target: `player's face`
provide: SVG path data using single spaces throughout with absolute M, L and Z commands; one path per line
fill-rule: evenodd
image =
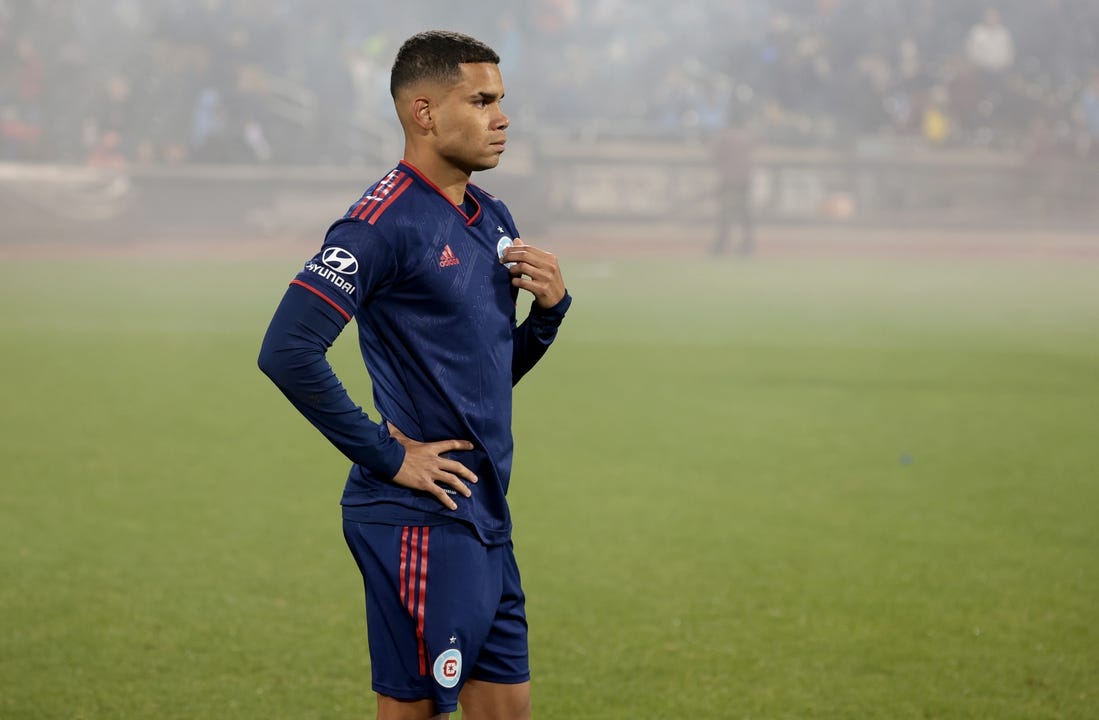
M 489 63 L 465 63 L 460 65 L 462 76 L 460 82 L 451 88 L 442 101 L 435 116 L 437 140 L 436 147 L 440 155 L 452 165 L 466 172 L 495 168 L 504 149 L 509 120 L 499 105 L 505 92 L 499 66 Z

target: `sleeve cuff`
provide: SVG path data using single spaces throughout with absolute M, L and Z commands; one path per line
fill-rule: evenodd
M 553 308 L 543 308 L 533 301 L 529 314 L 560 323 L 571 305 L 572 298 L 567 289 L 564 296 Z
M 354 459 L 357 463 L 366 467 L 378 476 L 387 480 L 392 480 L 399 471 L 405 456 L 405 451 L 403 447 L 396 439 L 389 435 L 387 428 L 383 423 L 379 424 L 378 437 L 379 443 L 372 451 L 365 453 L 363 458 Z

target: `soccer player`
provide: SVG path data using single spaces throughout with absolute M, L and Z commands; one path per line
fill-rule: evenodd
M 364 578 L 372 683 L 381 720 L 445 718 L 461 704 L 466 720 L 521 720 L 531 714 L 525 601 L 511 543 L 511 522 L 506 497 L 512 467 L 512 387 L 547 351 L 570 304 L 558 262 L 551 253 L 523 243 L 504 203 L 469 182 L 472 172 L 496 167 L 504 150 L 509 120 L 501 108 L 504 91 L 497 53 L 479 41 L 458 33 L 434 31 L 411 36 L 398 51 L 391 73 L 391 90 L 405 137 L 404 158 L 330 227 L 320 250 L 293 279 L 271 321 L 260 351 L 259 365 L 299 411 L 353 462 L 342 498 L 345 538 Z M 357 323 L 362 355 L 372 381 L 377 422 L 351 400 L 326 359 L 326 351 L 352 317 Z M 521 290 L 534 296 L 527 318 L 517 325 L 516 304 Z

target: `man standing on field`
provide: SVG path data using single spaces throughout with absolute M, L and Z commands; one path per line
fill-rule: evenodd
M 391 90 L 405 136 L 404 158 L 330 227 L 321 249 L 295 277 L 275 313 L 260 350 L 259 365 L 302 414 L 354 463 L 342 499 L 345 537 L 364 578 L 373 684 L 381 720 L 445 718 L 461 704 L 466 720 L 524 720 L 531 715 L 525 600 L 511 542 L 511 522 L 506 497 L 512 465 L 512 387 L 546 353 L 571 302 L 555 256 L 521 241 L 506 205 L 468 181 L 472 172 L 496 167 L 505 147 L 508 119 L 500 107 L 504 92 L 497 53 L 479 41 L 459 33 L 432 31 L 410 37 L 399 50 L 391 73 Z M 354 316 L 380 422 L 373 421 L 351 400 L 326 359 L 326 350 Z M 516 304 L 520 289 L 534 296 L 527 320 L 517 325 Z

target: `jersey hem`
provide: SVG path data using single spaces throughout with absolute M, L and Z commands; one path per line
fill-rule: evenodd
M 511 542 L 511 525 L 504 529 L 490 531 L 480 527 L 475 523 L 465 518 L 417 510 L 393 502 L 382 501 L 375 503 L 352 505 L 341 505 L 342 519 L 347 521 L 379 525 L 402 526 L 427 526 L 432 527 L 453 524 L 460 524 L 470 528 L 482 544 L 489 547 L 504 545 Z

